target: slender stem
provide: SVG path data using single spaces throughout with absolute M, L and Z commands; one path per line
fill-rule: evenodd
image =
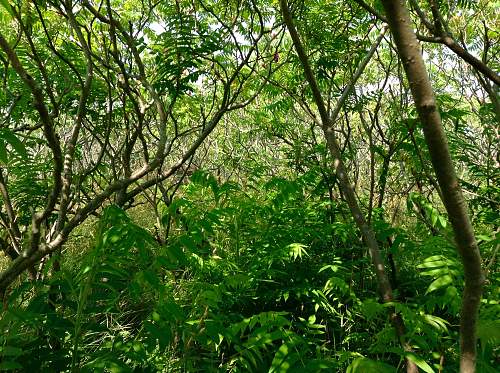
M 279 0 L 285 24 L 288 29 L 306 77 L 312 91 L 322 122 L 322 126 L 329 150 L 334 160 L 334 164 L 340 187 L 348 205 L 352 216 L 368 248 L 377 278 L 379 288 L 383 301 L 389 303 L 394 301 L 392 289 L 374 232 L 370 224 L 368 224 L 359 206 L 354 190 L 351 185 L 342 157 L 341 151 L 333 128 L 333 124 L 343 104 L 354 87 L 356 81 L 362 73 L 385 33 L 385 27 L 365 58 L 360 64 L 351 82 L 344 90 L 331 117 L 328 114 L 318 85 L 301 41 L 295 26 L 286 0 Z M 391 309 L 390 318 L 396 330 L 402 346 L 407 352 L 412 349 L 405 339 L 405 327 L 401 316 Z M 407 359 L 407 372 L 418 372 L 418 369 L 414 363 Z

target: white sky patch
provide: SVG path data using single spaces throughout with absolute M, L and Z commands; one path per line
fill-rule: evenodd
M 156 22 L 153 22 L 148 25 L 149 29 L 155 33 L 157 35 L 159 35 L 165 32 L 166 30 L 164 24 Z

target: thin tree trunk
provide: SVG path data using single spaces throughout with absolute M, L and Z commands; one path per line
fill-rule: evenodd
M 304 69 L 304 73 L 311 89 L 321 117 L 323 131 L 327 142 L 327 146 L 334 159 L 334 164 L 340 187 L 348 205 L 354 220 L 368 248 L 374 267 L 381 295 L 384 302 L 392 302 L 394 298 L 391 286 L 373 229 L 367 222 L 360 208 L 354 191 L 351 185 L 341 154 L 340 147 L 333 129 L 333 124 L 343 104 L 352 90 L 355 83 L 368 63 L 371 56 L 383 37 L 383 32 L 371 49 L 367 56 L 360 64 L 351 82 L 344 91 L 331 116 L 329 116 L 314 75 L 294 24 L 286 0 L 279 0 L 284 20 L 292 39 L 298 56 Z M 405 327 L 402 317 L 391 308 L 390 318 L 402 345 L 405 351 L 412 351 L 405 339 Z M 407 373 L 419 372 L 417 366 L 406 358 Z
M 476 357 L 476 334 L 478 313 L 484 280 L 484 276 L 481 267 L 481 258 L 465 202 L 452 162 L 445 133 L 442 126 L 434 95 L 421 54 L 419 43 L 414 32 L 407 8 L 402 0 L 382 0 L 391 32 L 392 32 L 397 49 L 404 66 L 418 113 L 423 126 L 425 138 L 430 154 L 433 166 L 443 195 L 443 199 L 455 236 L 456 245 L 464 266 L 465 286 L 462 301 L 460 329 L 460 373 L 475 373 Z
M 367 220 L 370 225 L 373 211 L 374 200 L 375 186 L 375 156 L 373 136 L 373 124 L 369 127 L 364 117 L 362 109 L 359 113 L 360 120 L 365 132 L 368 137 L 368 141 L 370 154 L 370 189 L 369 196 L 368 215 Z

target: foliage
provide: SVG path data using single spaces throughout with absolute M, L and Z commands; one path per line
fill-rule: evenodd
M 394 302 L 383 301 L 376 273 L 336 175 L 338 160 L 329 158 L 312 95 L 282 23 L 277 1 L 180 0 L 163 2 L 127 1 L 0 1 L 0 85 L 0 251 L 0 294 L 4 303 L 0 315 L 0 370 L 19 372 L 403 372 L 405 361 L 413 361 L 423 372 L 456 372 L 459 368 L 459 323 L 464 271 L 453 240 L 453 232 L 431 164 L 420 122 L 391 39 L 384 38 L 333 126 L 361 210 L 373 231 L 394 293 Z M 487 77 L 438 44 L 424 43 L 424 51 L 451 152 L 472 219 L 487 279 L 478 322 L 478 372 L 494 372 L 499 360 L 500 320 L 498 261 L 500 209 L 498 120 L 500 115 L 498 97 Z M 367 9 L 383 12 L 379 1 L 326 1 L 289 1 L 327 107 L 332 110 L 382 26 Z M 467 1 L 437 2 L 450 38 L 457 36 L 494 71 L 499 44 L 491 3 Z M 435 16 L 426 2 L 415 1 L 410 8 L 419 31 L 428 30 L 422 15 Z M 401 336 L 389 319 L 399 315 L 407 328 Z M 401 348 L 400 336 L 406 340 L 412 351 Z

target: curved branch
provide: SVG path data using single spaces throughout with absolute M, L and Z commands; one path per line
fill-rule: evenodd
M 288 29 L 307 80 L 310 86 L 321 117 L 323 131 L 326 139 L 328 148 L 333 158 L 340 187 L 351 212 L 352 217 L 361 233 L 370 254 L 376 275 L 381 297 L 386 304 L 394 301 L 393 292 L 373 229 L 367 222 L 361 210 L 354 190 L 348 176 L 347 170 L 342 159 L 341 150 L 333 128 L 334 116 L 330 117 L 327 112 L 318 84 L 313 73 L 303 46 L 295 26 L 286 0 L 279 0 L 285 24 Z M 405 340 L 405 327 L 402 318 L 394 310 L 390 310 L 390 318 L 400 339 L 400 343 L 406 351 L 410 351 L 411 347 Z M 356 80 L 360 76 L 383 36 L 384 30 L 372 47 L 370 51 L 358 68 L 352 81 L 344 91 L 342 97 L 344 101 L 353 87 Z M 407 372 L 418 372 L 418 367 L 407 358 Z M 343 103 L 340 99 L 334 112 L 335 116 L 340 112 Z
M 30 251 L 37 251 L 41 235 L 40 230 L 41 223 L 54 209 L 57 199 L 60 194 L 62 186 L 61 176 L 63 168 L 63 162 L 61 149 L 59 140 L 54 130 L 54 124 L 52 119 L 44 102 L 43 92 L 36 82 L 23 67 L 16 53 L 11 47 L 3 35 L 0 32 L 0 47 L 5 52 L 15 71 L 32 92 L 33 100 L 33 105 L 38 112 L 43 125 L 44 135 L 52 152 L 54 164 L 53 175 L 54 186 L 46 204 L 44 211 L 33 214 L 32 223 L 32 233 Z

